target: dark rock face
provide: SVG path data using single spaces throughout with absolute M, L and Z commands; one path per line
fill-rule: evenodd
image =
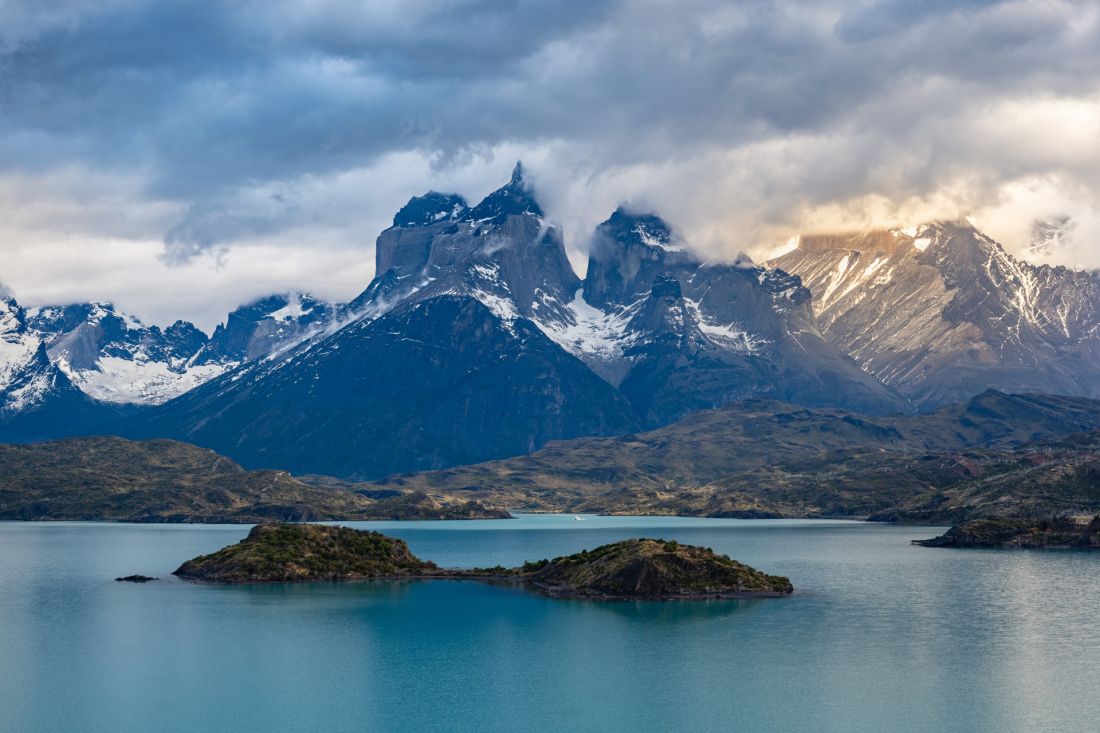
M 1082 522 L 1067 518 L 1058 518 L 1040 521 L 1005 519 L 977 519 L 950 528 L 943 536 L 925 540 L 913 540 L 914 544 L 929 547 L 975 548 L 1029 548 L 1100 549 L 1100 516 L 1090 521 Z
M 606 309 L 610 306 L 627 307 L 646 297 L 657 277 L 681 267 L 693 268 L 699 265 L 692 255 L 686 251 L 665 222 L 655 215 L 629 213 L 620 207 L 597 230 L 591 246 L 590 259 L 584 285 L 584 300 L 595 307 Z
M 147 583 L 148 582 L 157 580 L 157 578 L 138 574 L 116 578 L 114 579 L 118 582 Z
M 1011 257 L 1001 246 L 964 222 L 937 222 L 920 228 L 912 236 L 900 232 L 804 239 L 799 248 L 773 261 L 772 265 L 797 275 L 814 294 L 814 310 L 823 334 L 869 372 L 907 396 L 921 410 L 961 401 L 988 388 L 1017 392 L 1038 392 L 1100 397 L 1100 281 L 1096 274 L 1028 264 Z
M 242 306 L 230 313 L 225 323 L 217 326 L 212 336 L 195 358 L 197 364 L 238 364 L 261 358 L 302 340 L 334 324 L 340 308 L 305 293 L 289 293 L 272 295 Z
M 682 294 L 680 282 L 667 273 L 655 277 L 649 297 L 645 299 L 628 325 L 628 331 L 636 336 L 622 353 L 631 363 L 630 370 L 619 386 L 620 391 L 630 402 L 646 427 L 658 427 L 697 410 L 718 408 L 760 392 L 767 392 L 777 376 L 773 366 L 759 356 L 733 349 L 707 337 L 700 328 L 698 310 L 689 307 Z
M 359 321 L 283 360 L 256 364 L 208 384 L 152 412 L 135 418 L 127 427 L 140 435 L 180 434 L 181 438 L 227 453 L 248 466 L 279 466 L 296 473 L 326 473 L 358 479 L 423 468 L 435 468 L 528 452 L 550 440 L 592 434 L 612 434 L 629 430 L 635 424 L 629 406 L 615 391 L 523 319 L 508 325 L 477 300 L 467 296 L 442 296 L 405 305 L 378 318 Z
M 523 177 L 522 168 L 518 166 L 509 183 L 470 210 L 459 196 L 432 193 L 411 200 L 394 219 L 394 226 L 380 234 L 376 246 L 376 280 L 347 307 L 350 314 L 377 314 L 399 303 L 415 302 L 446 294 L 465 294 L 478 298 L 502 317 L 559 320 L 581 284 L 568 262 L 560 230 L 548 224 Z
M 707 549 L 652 539 L 632 539 L 539 563 L 530 563 L 523 568 L 526 582 L 541 592 L 557 597 L 593 598 L 614 600 L 645 599 L 680 599 L 749 596 L 779 596 L 791 594 L 793 588 L 788 578 L 768 575 Z
M 398 211 L 393 220 L 393 228 L 406 228 L 428 226 L 445 220 L 452 221 L 461 218 L 468 210 L 468 205 L 463 197 L 453 194 L 445 194 L 432 191 L 422 196 L 412 198 L 403 208 Z M 387 261 L 383 270 L 390 268 L 393 264 Z

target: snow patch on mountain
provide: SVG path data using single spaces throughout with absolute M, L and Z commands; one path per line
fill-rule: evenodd
M 606 312 L 592 306 L 583 299 L 583 288 L 579 288 L 570 302 L 566 304 L 569 316 L 566 321 L 535 321 L 536 325 L 550 338 L 575 356 L 607 360 L 621 358 L 625 348 L 631 344 L 636 336 L 628 332 L 628 326 L 639 304 L 621 310 Z
M 723 324 L 718 322 L 703 312 L 698 302 L 685 297 L 685 303 L 693 314 L 699 330 L 714 344 L 735 353 L 750 355 L 760 354 L 769 341 L 751 334 L 738 322 Z
M 113 356 L 104 356 L 99 359 L 96 369 L 75 370 L 63 358 L 56 363 L 75 385 L 91 397 L 107 403 L 154 405 L 163 403 L 196 387 L 232 368 L 235 364 L 212 364 L 192 366 L 174 371 L 169 363 L 151 360 L 142 354 L 130 359 Z
M 287 305 L 269 314 L 270 318 L 276 321 L 285 321 L 296 320 L 312 312 L 314 307 L 305 305 L 300 294 L 293 294 L 288 300 Z
M 3 398 L 0 409 L 6 412 L 20 412 L 40 402 L 51 386 L 51 381 L 48 373 L 37 369 L 36 359 L 39 348 L 39 341 L 33 336 L 20 337 L 6 333 L 0 339 L 0 394 Z
M 640 221 L 636 225 L 633 231 L 637 234 L 640 241 L 647 246 L 657 247 L 666 251 L 675 252 L 683 251 L 682 247 L 672 242 L 670 232 L 665 228 L 657 226 L 653 226 L 645 221 Z
M 519 313 L 514 302 L 511 298 L 502 296 L 498 294 L 478 289 L 474 289 L 469 293 L 483 304 L 495 315 L 502 320 L 505 324 L 509 326 L 519 317 Z

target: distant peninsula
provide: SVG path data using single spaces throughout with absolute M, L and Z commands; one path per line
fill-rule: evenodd
M 652 539 L 630 539 L 567 556 L 527 563 L 520 567 L 464 570 L 445 569 L 413 555 L 404 541 L 378 533 L 337 526 L 301 524 L 267 524 L 255 526 L 242 542 L 185 562 L 174 574 L 184 579 L 227 584 L 424 578 L 470 579 L 514 583 L 551 597 L 614 600 L 655 600 L 785 596 L 794 590 L 786 577 L 768 575 L 705 548 Z
M 943 535 L 929 539 L 912 541 L 918 545 L 928 547 L 969 548 L 1082 549 L 1100 549 L 1100 515 L 1090 520 L 1073 518 L 1057 518 L 1038 521 L 1018 519 L 977 519 L 952 527 Z

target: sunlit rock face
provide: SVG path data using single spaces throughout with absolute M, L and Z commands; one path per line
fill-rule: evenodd
M 922 410 L 964 400 L 988 387 L 1015 392 L 1036 392 L 1100 396 L 1100 281 L 1096 274 L 1027 263 L 1008 254 L 1001 246 L 965 221 L 925 224 L 911 233 L 889 232 L 823 239 L 807 238 L 797 248 L 768 264 L 799 276 L 813 294 L 812 306 L 819 327 L 828 339 L 852 357 L 866 371 L 898 390 Z

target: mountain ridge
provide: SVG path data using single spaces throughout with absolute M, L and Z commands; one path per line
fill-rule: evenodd
M 1100 397 L 1100 275 L 1020 261 L 964 220 L 923 225 L 912 232 L 882 232 L 807 238 L 798 248 L 771 261 L 769 265 L 797 275 L 814 294 L 813 307 L 823 334 L 870 373 L 900 391 L 921 410 L 965 399 L 989 387 L 1010 391 L 1040 391 Z
M 1030 460 L 1027 446 L 1066 439 L 1078 433 L 1100 434 L 1100 401 L 1047 395 L 1008 395 L 991 389 L 965 403 L 918 415 L 865 416 L 833 408 L 812 408 L 760 399 L 747 400 L 720 410 L 698 412 L 669 426 L 642 433 L 554 442 L 526 456 L 430 472 L 392 476 L 361 488 L 438 493 L 512 507 L 517 510 L 742 517 L 870 516 L 933 522 L 965 515 L 965 507 L 947 511 L 953 498 L 984 513 L 1026 508 L 1026 475 L 1004 492 L 1012 501 L 990 501 L 966 483 L 990 470 Z M 1063 511 L 1071 504 L 1088 512 L 1100 507 L 1100 494 L 1082 480 L 1058 506 Z M 1039 512 L 1048 511 L 1054 499 L 1035 503 Z

